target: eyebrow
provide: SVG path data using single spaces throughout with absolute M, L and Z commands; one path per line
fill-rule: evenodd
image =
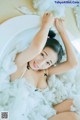
M 52 63 L 51 59 L 50 62 Z
M 44 50 L 44 52 L 48 57 L 48 55 Z M 52 63 L 51 59 L 50 62 Z
M 48 57 L 48 55 L 44 50 L 44 52 Z

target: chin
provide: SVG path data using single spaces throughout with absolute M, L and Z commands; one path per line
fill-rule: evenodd
M 34 62 L 30 62 L 30 65 L 31 69 L 35 70 L 35 71 L 39 70 L 39 68 L 35 68 L 34 66 Z
M 37 68 L 32 67 L 30 68 L 36 71 L 40 70 Z
M 40 69 L 37 68 L 34 68 L 33 66 L 30 68 L 36 71 Z

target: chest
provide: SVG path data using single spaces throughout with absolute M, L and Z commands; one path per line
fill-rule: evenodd
M 30 70 L 26 71 L 26 73 L 24 75 L 24 76 L 28 82 L 35 86 L 35 87 L 43 89 L 47 87 L 47 80 L 46 82 L 47 79 L 44 75 L 44 71 L 37 72 Z
M 20 77 L 21 77 L 21 75 L 28 81 L 26 82 L 30 82 L 29 83 L 37 88 L 43 89 L 47 87 L 47 77 L 45 76 L 45 72 L 43 71 L 34 71 L 31 69 L 27 70 L 29 69 L 26 69 L 26 65 L 24 65 L 24 66 L 20 68 L 19 66 L 17 70 L 17 71 L 11 75 L 11 81 L 16 79 Z

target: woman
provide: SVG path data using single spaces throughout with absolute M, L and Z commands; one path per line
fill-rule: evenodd
M 15 80 L 16 79 L 21 77 L 25 77 L 31 84 L 37 88 L 44 89 L 48 86 L 47 81 L 45 80 L 49 79 L 47 78 L 54 74 L 59 74 L 67 71 L 71 69 L 77 65 L 77 60 L 74 53 L 70 43 L 67 36 L 65 28 L 63 24 L 63 20 L 61 19 L 54 19 L 52 15 L 53 14 L 47 13 L 45 14 L 44 15 L 42 21 L 41 29 L 40 30 L 36 35 L 31 44 L 29 48 L 28 48 L 22 52 L 17 54 L 15 61 L 15 62 L 17 66 L 17 71 L 11 75 L 11 81 Z M 62 103 L 55 106 L 55 108 L 57 111 L 57 115 L 51 117 L 49 120 L 76 120 L 77 116 L 75 113 L 71 112 L 70 111 L 70 106 L 71 106 L 73 101 L 71 100 L 67 100 Z M 60 63 L 61 58 L 62 60 L 63 50 L 61 46 L 57 40 L 53 39 L 54 36 L 53 36 L 50 31 L 49 37 L 52 37 L 50 38 L 46 38 L 48 37 L 49 29 L 51 28 L 52 24 L 55 24 L 55 26 L 59 33 L 62 39 L 66 49 L 67 57 L 67 61 Z M 53 40 L 53 42 L 49 42 L 52 40 Z M 54 67 L 55 63 L 57 65 Z M 53 43 L 55 44 L 52 44 Z M 59 63 L 61 64 L 58 64 Z

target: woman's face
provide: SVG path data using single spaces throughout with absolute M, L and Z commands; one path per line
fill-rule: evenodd
M 31 62 L 30 60 L 30 67 L 35 70 L 41 70 L 46 69 L 50 67 L 55 64 L 58 58 L 57 53 L 50 48 L 49 47 L 45 47 L 40 54 L 35 57 Z

